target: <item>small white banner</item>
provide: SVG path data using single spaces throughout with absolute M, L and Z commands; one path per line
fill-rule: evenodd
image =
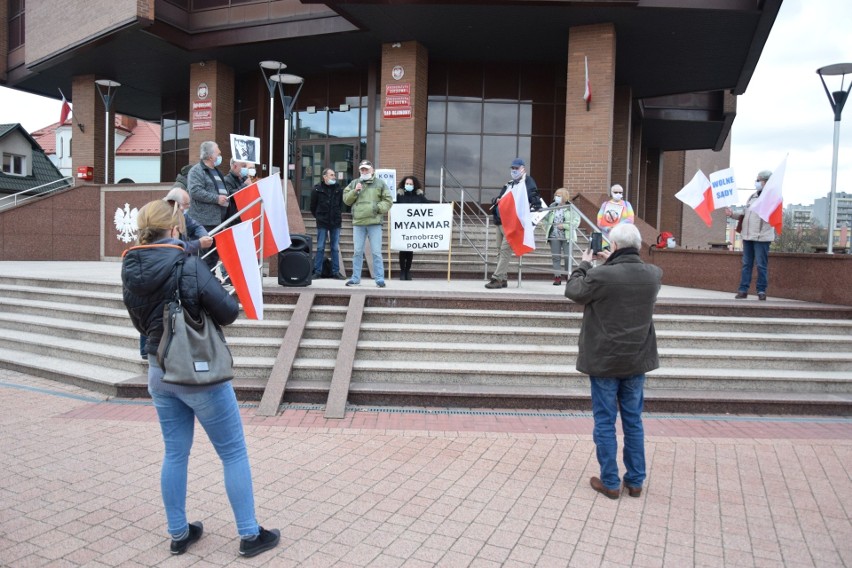
M 390 246 L 392 250 L 401 251 L 419 251 L 424 252 L 449 250 L 452 233 L 452 220 L 453 208 L 452 204 L 408 204 L 396 203 L 390 210 Z
M 396 169 L 375 169 L 375 176 L 385 182 L 392 196 L 393 201 L 396 201 L 397 194 L 396 189 L 397 191 Z
M 728 206 L 737 205 L 738 199 L 737 187 L 733 168 L 728 168 L 711 173 L 709 177 L 713 194 L 713 209 L 717 209 Z

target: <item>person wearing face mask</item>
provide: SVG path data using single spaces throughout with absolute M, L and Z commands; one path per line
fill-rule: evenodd
M 346 280 L 340 271 L 340 264 L 339 243 L 342 221 L 343 190 L 339 184 L 334 169 L 327 168 L 323 171 L 320 183 L 314 186 L 311 196 L 310 210 L 316 220 L 317 234 L 313 279 L 321 278 L 325 252 L 326 239 L 330 242 L 331 255 L 332 277 L 339 280 Z
M 415 204 L 420 204 L 429 203 L 425 196 L 421 184 L 415 176 L 411 175 L 405 177 L 399 184 L 397 190 L 397 198 L 396 203 Z M 413 251 L 399 251 L 400 280 L 412 280 L 410 273 L 413 260 Z
M 597 215 L 597 224 L 603 234 L 608 235 L 612 228 L 620 223 L 634 223 L 634 212 L 630 203 L 623 199 L 624 193 L 623 186 L 616 184 L 611 187 L 610 193 L 611 198 L 603 203 Z
M 511 162 L 510 171 L 511 180 L 504 185 L 498 197 L 492 199 L 492 209 L 495 223 L 498 228 L 498 263 L 490 280 L 484 287 L 490 289 L 506 288 L 508 284 L 508 268 L 513 252 L 505 236 L 497 204 L 504 195 L 516 185 L 523 184 L 526 190 L 531 211 L 538 211 L 541 207 L 541 200 L 535 180 L 526 172 L 525 163 L 521 158 L 517 158 Z
M 209 232 L 220 225 L 229 202 L 229 195 L 225 179 L 218 169 L 222 162 L 222 155 L 217 143 L 213 141 L 205 141 L 200 146 L 200 161 L 191 168 L 188 175 L 188 190 L 191 200 L 189 214 Z M 205 257 L 205 261 L 212 271 L 219 263 L 218 253 L 214 250 L 211 254 Z M 222 280 L 226 277 L 223 273 Z
M 735 212 L 730 208 L 725 209 L 726 216 L 742 221 L 740 232 L 743 246 L 743 256 L 740 285 L 734 299 L 747 299 L 751 283 L 754 264 L 757 263 L 757 274 L 756 289 L 759 300 L 766 300 L 766 291 L 768 283 L 768 254 L 770 245 L 775 237 L 775 229 L 750 208 L 761 194 L 766 183 L 772 175 L 771 171 L 765 170 L 758 173 L 755 183 L 755 192 L 749 198 L 744 208 Z
M 563 207 L 570 205 L 569 191 L 564 187 L 558 189 L 555 193 L 553 202 L 550 207 L 555 209 L 546 215 L 544 220 L 545 234 L 551 249 L 554 278 L 553 285 L 560 285 L 562 281 L 560 268 L 563 264 L 566 275 L 571 273 L 571 244 L 577 241 L 575 232 L 580 222 L 579 214 L 571 207 Z
M 385 216 L 393 204 L 392 196 L 389 189 L 384 181 L 375 176 L 373 165 L 369 160 L 363 160 L 359 165 L 360 177 L 352 181 L 343 191 L 343 202 L 351 207 L 354 251 L 352 275 L 346 282 L 346 286 L 356 286 L 360 284 L 364 253 L 365 241 L 369 238 L 373 263 L 372 267 L 376 284 L 380 289 L 385 287 L 382 253 L 382 226 Z
M 246 180 L 247 186 L 257 182 L 258 178 L 256 174 L 256 169 L 253 164 L 247 168 L 247 176 Z
M 248 186 L 248 171 L 247 164 L 231 157 L 229 173 L 225 177 L 225 183 L 229 197 L 238 191 Z M 229 199 L 228 205 L 222 215 L 222 222 L 236 214 L 238 210 L 234 201 Z M 227 226 L 232 226 L 239 223 L 240 219 L 236 219 Z

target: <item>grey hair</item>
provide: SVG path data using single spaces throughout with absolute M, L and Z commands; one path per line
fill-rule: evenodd
M 200 146 L 200 159 L 203 161 L 212 158 L 214 155 L 217 144 L 215 141 L 204 141 Z
M 611 194 L 617 190 L 621 192 L 622 193 L 624 192 L 623 188 L 620 184 L 616 184 L 611 187 L 610 192 Z
M 757 178 L 765 181 L 769 179 L 771 177 L 772 173 L 771 171 L 767 170 L 762 170 L 764 171 L 760 171 L 757 175 Z
M 610 231 L 609 238 L 610 242 L 616 245 L 616 249 L 633 248 L 640 249 L 642 244 L 641 234 L 634 224 L 621 222 Z
M 336 175 L 336 173 L 334 169 L 330 167 L 324 168 L 321 175 L 324 176 L 331 172 L 331 173 Z

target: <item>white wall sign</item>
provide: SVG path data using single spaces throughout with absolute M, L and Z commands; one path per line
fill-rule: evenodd
M 396 201 L 396 186 L 397 182 L 395 169 L 376 169 L 375 174 L 377 178 L 383 180 L 386 184 L 391 193 L 393 201 Z

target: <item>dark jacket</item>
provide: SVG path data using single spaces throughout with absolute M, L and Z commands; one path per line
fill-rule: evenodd
M 185 211 L 184 215 L 186 227 L 186 233 L 181 236 L 186 245 L 186 253 L 189 255 L 196 255 L 201 249 L 199 240 L 200 238 L 208 235 L 207 231 L 202 225 L 197 222 Z
M 417 189 L 409 192 L 404 190 L 404 188 L 397 189 L 397 196 L 396 203 L 403 203 L 426 204 L 431 202 L 426 198 L 422 189 Z
M 176 284 L 176 266 L 179 261 L 185 261 L 179 290 L 182 303 L 193 317 L 199 317 L 201 307 L 205 308 L 214 321 L 223 327 L 235 321 L 239 313 L 238 303 L 225 290 L 213 276 L 204 262 L 193 256 L 187 256 L 180 240 L 165 239 L 153 244 L 133 247 L 127 250 L 123 259 L 121 274 L 123 287 L 123 300 L 134 326 L 140 333 L 148 337 L 146 347 L 147 353 L 155 355 L 163 332 L 163 307 L 173 296 Z
M 526 174 L 517 180 L 513 180 L 504 185 L 498 197 L 492 199 L 494 224 L 498 225 L 502 225 L 500 217 L 499 209 L 497 204 L 500 198 L 508 191 L 522 180 L 526 179 L 526 189 L 531 211 L 538 211 L 541 207 L 541 200 L 535 180 L 530 175 Z
M 655 302 L 661 286 L 662 269 L 642 262 L 637 249 L 625 248 L 614 252 L 602 266 L 594 267 L 584 260 L 572 273 L 565 290 L 566 297 L 585 306 L 578 344 L 579 350 L 576 369 L 591 376 L 622 378 L 647 372 L 660 367 L 654 326 L 652 320 Z
M 342 225 L 343 188 L 337 182 L 330 186 L 322 182 L 314 186 L 311 195 L 310 211 L 316 220 L 316 226 L 326 229 L 331 229 L 340 228 Z

